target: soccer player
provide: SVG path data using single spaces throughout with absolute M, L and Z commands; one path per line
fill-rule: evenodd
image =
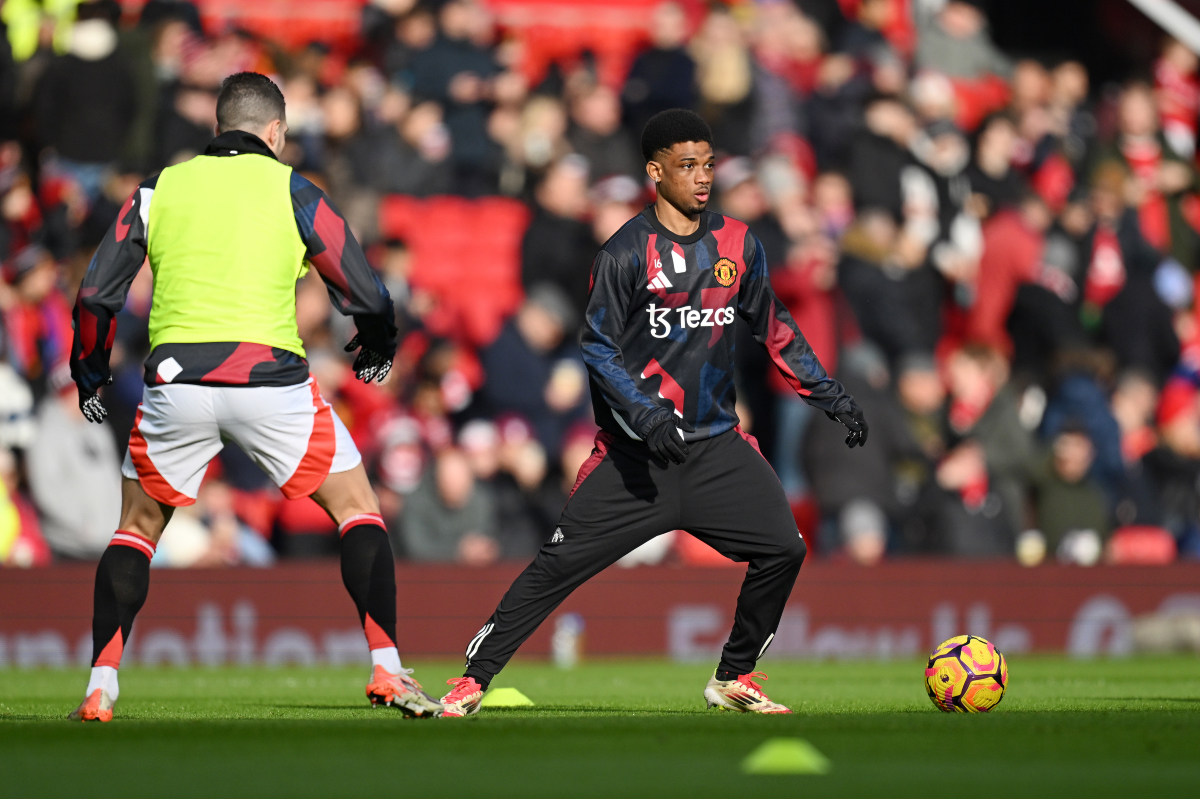
M 354 318 L 358 334 L 345 349 L 360 349 L 353 368 L 363 382 L 386 379 L 397 347 L 393 304 L 342 217 L 319 188 L 278 161 L 287 131 L 284 97 L 267 76 L 241 72 L 224 80 L 217 102 L 217 134 L 203 154 L 143 182 L 123 206 L 88 267 L 75 308 L 71 370 L 85 417 L 99 424 L 107 415 L 96 391 L 111 381 L 109 359 L 115 333 L 115 314 L 122 309 L 129 287 L 147 257 L 155 279 L 149 329 L 152 350 L 145 364 L 145 386 L 123 466 L 123 503 L 119 527 L 98 564 L 94 591 L 93 666 L 83 702 L 69 718 L 108 721 L 119 694 L 117 672 L 135 617 L 146 599 L 155 547 L 175 508 L 194 503 L 207 466 L 229 440 L 236 443 L 275 481 L 286 498 L 312 497 L 339 526 L 342 576 L 365 631 L 373 666 L 366 692 L 372 704 L 391 705 L 412 716 L 434 716 L 442 709 L 402 667 L 396 644 L 396 594 L 393 555 L 377 502 L 352 439 L 311 378 L 296 323 L 295 288 L 310 266 L 316 267 L 337 310 Z
M 770 700 L 756 681 L 755 665 L 770 644 L 806 552 L 779 481 L 752 438 L 740 429 L 734 406 L 734 322 L 740 315 L 792 386 L 806 401 L 848 427 L 847 446 L 865 445 L 869 430 L 860 408 L 837 381 L 827 376 L 802 334 L 771 290 L 763 248 L 742 222 L 707 211 L 714 163 L 711 132 L 703 119 L 689 111 L 676 109 L 659 113 L 646 124 L 641 141 L 648 173 L 657 185 L 657 199 L 610 238 L 594 260 L 582 344 L 599 432 L 591 457 L 582 466 L 557 528 L 467 647 L 465 673 L 442 700 L 445 718 L 478 713 L 482 694 L 518 648 L 575 588 L 647 540 L 673 529 L 684 529 L 733 560 L 748 562 L 731 634 L 703 694 L 709 706 L 761 713 L 788 713 L 788 708 Z

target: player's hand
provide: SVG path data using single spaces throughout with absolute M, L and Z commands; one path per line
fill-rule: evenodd
M 359 339 L 357 335 L 345 347 L 345 352 L 352 352 L 356 349 L 360 349 L 353 366 L 356 378 L 368 384 L 374 381 L 381 384 L 386 381 L 392 365 L 392 358 L 360 344 Z
M 644 440 L 653 455 L 664 462 L 684 463 L 689 455 L 689 448 L 683 437 L 683 431 L 694 432 L 694 427 L 672 415 L 659 423 L 649 431 Z
M 358 332 L 345 348 L 346 353 L 361 348 L 354 364 L 354 370 L 357 378 L 365 383 L 376 382 L 381 384 L 385 382 L 391 369 L 396 351 L 396 327 L 390 318 L 390 310 L 389 317 L 383 317 L 371 315 L 355 315 L 355 321 Z
M 78 393 L 79 397 L 79 407 L 85 418 L 91 423 L 100 424 L 106 420 L 107 415 L 107 411 L 105 407 L 97 394 L 80 389 Z
M 847 446 L 852 449 L 856 446 L 865 446 L 869 430 L 868 424 L 860 407 L 852 399 L 849 410 L 838 413 L 827 412 L 827 416 L 832 420 L 840 422 L 847 428 L 848 432 L 845 442 Z

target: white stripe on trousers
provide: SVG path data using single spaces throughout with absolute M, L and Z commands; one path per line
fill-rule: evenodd
M 487 623 L 468 644 L 466 655 L 468 663 L 478 651 L 483 641 L 492 630 L 495 625 L 491 623 Z

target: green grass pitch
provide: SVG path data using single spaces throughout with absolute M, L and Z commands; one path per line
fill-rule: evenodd
M 794 708 L 792 716 L 762 717 L 706 711 L 700 694 L 712 667 L 641 660 L 592 662 L 568 672 L 537 662 L 514 662 L 494 683 L 521 689 L 537 707 L 491 710 L 467 720 L 404 720 L 392 710 L 369 708 L 362 695 L 367 669 L 123 669 L 122 694 L 113 724 L 71 724 L 61 718 L 81 699 L 85 672 L 0 670 L 0 795 L 7 797 L 418 797 L 457 796 L 504 797 L 896 797 L 1066 797 L 1194 795 L 1200 785 L 1200 660 L 1195 657 L 1086 662 L 1023 656 L 1010 661 L 1011 685 L 999 709 L 986 716 L 938 713 L 923 693 L 923 663 L 769 663 L 768 693 Z M 831 773 L 819 776 L 746 776 L 739 771 L 742 759 L 767 738 L 804 737 L 833 763 Z M 416 675 L 435 696 L 446 678 L 457 675 L 456 663 L 415 662 Z

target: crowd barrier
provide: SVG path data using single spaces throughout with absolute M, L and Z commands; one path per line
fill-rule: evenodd
M 805 565 L 766 658 L 899 658 L 920 656 L 941 640 L 965 632 L 988 637 L 1005 653 L 1063 652 L 1079 657 L 1120 656 L 1132 653 L 1134 619 L 1155 612 L 1200 611 L 1200 563 L 1182 563 L 1166 567 L 1021 567 L 1015 564 L 945 560 L 887 563 L 873 568 L 818 562 Z M 366 646 L 335 561 L 262 569 L 154 571 L 149 597 L 125 650 L 125 663 L 190 665 L 251 664 L 347 664 L 367 661 Z M 681 660 L 713 660 L 729 629 L 743 570 L 727 568 L 612 567 L 579 589 L 556 613 L 579 613 L 585 624 L 583 647 L 586 655 L 667 656 Z M 94 567 L 80 564 L 32 571 L 0 570 L 0 665 L 29 668 L 87 665 L 91 652 L 90 618 Z M 478 569 L 449 566 L 400 565 L 397 569 L 400 649 L 404 656 L 459 656 L 521 568 L 509 565 Z M 522 648 L 521 656 L 544 656 L 549 652 L 554 616 Z

